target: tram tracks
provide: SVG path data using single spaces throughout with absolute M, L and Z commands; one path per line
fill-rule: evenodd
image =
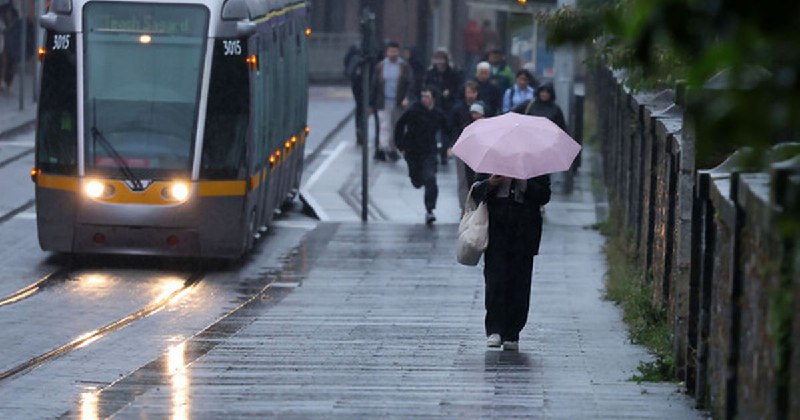
M 36 294 L 45 288 L 51 285 L 65 280 L 69 278 L 70 269 L 62 268 L 50 273 L 39 280 L 0 299 L 0 307 L 17 303 L 26 299 Z
M 84 333 L 71 340 L 67 343 L 31 358 L 7 370 L 0 373 L 0 382 L 7 380 L 61 356 L 90 344 L 106 335 L 121 329 L 162 309 L 170 303 L 178 300 L 183 296 L 205 276 L 204 271 L 196 271 L 184 280 L 183 283 L 167 289 L 148 304 L 140 309 L 114 321 Z M 37 283 L 49 281 L 47 277 L 9 296 L 19 296 L 20 301 L 37 292 Z M 22 291 L 28 289 L 27 293 Z

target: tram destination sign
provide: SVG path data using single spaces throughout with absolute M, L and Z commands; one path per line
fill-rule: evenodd
M 166 19 L 162 17 L 157 18 L 150 16 L 116 18 L 107 15 L 105 19 L 98 19 L 98 24 L 94 29 L 98 31 L 117 32 L 154 33 L 180 35 L 193 33 L 191 26 L 191 22 L 190 18 Z

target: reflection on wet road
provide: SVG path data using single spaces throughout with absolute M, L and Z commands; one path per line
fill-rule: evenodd
M 174 277 L 164 277 L 157 280 L 154 285 L 158 295 L 153 301 L 135 312 L 103 326 L 84 333 L 63 345 L 38 355 L 11 368 L 0 373 L 0 381 L 6 380 L 40 364 L 60 356 L 70 351 L 87 346 L 107 334 L 122 328 L 135 321 L 145 317 L 161 309 L 170 303 L 175 302 L 191 290 L 201 277 L 202 273 L 197 273 L 184 280 Z M 101 291 L 99 298 L 103 296 L 108 289 L 109 276 L 96 273 L 83 277 L 78 283 L 78 288 L 87 290 L 86 296 L 97 290 Z

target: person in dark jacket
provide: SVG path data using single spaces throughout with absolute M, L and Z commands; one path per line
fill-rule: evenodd
M 22 54 L 20 48 L 20 41 L 22 33 L 22 22 L 16 9 L 11 3 L 0 7 L 0 18 L 3 22 L 5 28 L 2 35 L 4 39 L 5 48 L 3 52 L 2 63 L 3 69 L 2 73 L 3 77 L 0 81 L 0 87 L 4 82 L 6 88 L 10 90 L 18 69 L 19 64 Z
M 356 105 L 356 112 L 355 116 L 356 126 L 356 140 L 359 145 L 364 143 L 365 134 L 361 131 L 364 114 L 363 92 L 362 85 L 363 56 L 360 48 L 356 45 L 352 45 L 348 50 L 343 60 L 344 70 L 344 75 L 350 82 L 351 89 Z
M 426 210 L 425 222 L 429 225 L 436 220 L 433 210 L 435 209 L 438 196 L 438 188 L 436 180 L 436 170 L 437 166 L 436 157 L 437 152 L 436 135 L 438 131 L 447 132 L 447 122 L 445 116 L 435 105 L 435 89 L 430 87 L 423 87 L 420 96 L 420 101 L 413 104 L 400 118 L 395 128 L 394 136 L 398 148 L 403 154 L 408 166 L 409 175 L 412 185 L 416 188 L 425 187 L 424 202 Z
M 440 102 L 440 107 L 444 113 L 449 113 L 456 101 L 458 94 L 458 90 L 462 84 L 462 79 L 459 71 L 452 67 L 447 50 L 440 49 L 432 56 L 432 64 L 425 74 L 424 81 L 424 85 L 434 87 L 441 93 Z
M 487 347 L 498 347 L 502 345 L 504 350 L 516 351 L 519 347 L 519 335 L 526 323 L 529 309 L 533 263 L 534 256 L 538 254 L 543 224 L 541 207 L 549 202 L 551 194 L 549 175 L 523 180 L 488 174 L 478 174 L 472 192 L 472 198 L 477 202 L 486 201 L 489 214 L 489 243 L 484 255 L 485 298 Z
M 477 103 L 479 104 L 484 115 L 486 106 L 483 102 L 478 101 L 478 82 L 470 80 L 465 83 L 463 93 L 463 98 L 458 99 L 448 116 L 448 125 L 450 130 L 449 137 L 448 153 L 452 153 L 450 149 L 457 140 L 466 126 L 473 122 L 471 107 Z M 468 190 L 474 180 L 474 172 L 467 166 L 460 159 L 456 158 L 457 182 L 457 190 L 460 207 L 463 211 Z
M 445 50 L 439 49 L 433 56 L 432 61 L 432 65 L 425 74 L 424 81 L 424 85 L 436 88 L 441 94 L 438 106 L 448 116 L 455 103 L 458 90 L 462 83 L 461 77 L 458 71 L 452 68 L 449 61 L 449 56 Z M 437 136 L 440 144 L 439 152 L 442 165 L 446 165 L 448 158 L 448 151 L 450 144 L 449 133 L 442 132 Z
M 476 68 L 476 75 L 475 80 L 478 84 L 478 100 L 482 101 L 487 105 L 486 114 L 487 117 L 498 115 L 501 110 L 502 96 L 503 92 L 491 80 L 491 64 L 487 62 L 480 62 Z
M 418 49 L 414 46 L 406 46 L 403 50 L 403 57 L 411 67 L 413 72 L 412 91 L 413 91 L 412 98 L 415 100 L 419 98 L 420 92 L 423 86 L 423 82 L 425 73 L 425 66 L 419 56 Z
M 546 117 L 559 126 L 562 130 L 567 131 L 565 119 L 562 110 L 555 102 L 556 97 L 552 83 L 547 83 L 537 88 L 534 100 L 528 101 L 516 107 L 513 111 L 517 113 L 535 116 Z

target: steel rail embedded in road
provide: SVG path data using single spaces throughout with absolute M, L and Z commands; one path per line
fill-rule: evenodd
M 26 156 L 33 153 L 35 149 L 32 147 L 28 149 L 27 149 L 22 152 L 10 157 L 9 158 L 2 161 L 0 161 L 0 168 L 2 168 L 17 160 L 21 159 Z
M 51 273 L 39 280 L 23 288 L 0 299 L 0 307 L 17 303 L 34 295 L 49 285 L 63 280 L 67 278 L 70 271 L 66 268 L 62 268 Z
M 0 225 L 12 219 L 19 214 L 31 208 L 35 205 L 35 199 L 31 199 L 22 205 L 0 216 Z
M 144 318 L 163 308 L 169 303 L 178 299 L 200 281 L 204 274 L 203 272 L 196 272 L 186 279 L 180 288 L 166 292 L 141 309 L 131 314 L 97 329 L 84 333 L 66 344 L 30 359 L 10 369 L 0 373 L 0 381 L 8 379 L 42 364 L 47 361 L 61 356 L 69 352 L 88 345 L 105 335 L 120 329 L 139 319 Z

